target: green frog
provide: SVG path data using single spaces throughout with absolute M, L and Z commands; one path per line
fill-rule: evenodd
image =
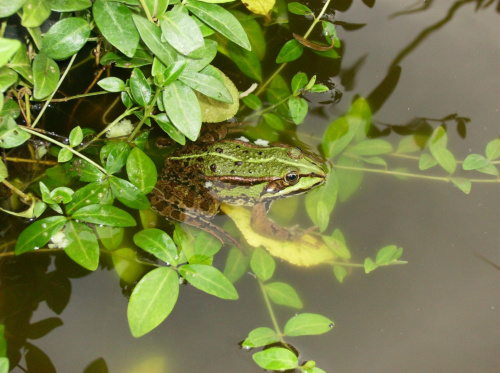
M 252 144 L 245 139 L 225 139 L 227 132 L 222 126 L 216 131 L 212 131 L 200 137 L 197 141 L 178 149 L 165 159 L 164 167 L 150 196 L 151 204 L 156 211 L 167 218 L 186 223 L 211 233 L 223 243 L 229 243 L 240 247 L 236 240 L 222 228 L 212 223 L 210 219 L 218 213 L 221 203 L 236 205 L 252 206 L 252 228 L 260 234 L 282 240 L 292 240 L 295 234 L 269 220 L 266 214 L 273 200 L 292 196 L 304 193 L 323 183 L 325 179 L 325 172 L 321 162 L 306 154 L 299 148 L 286 145 L 268 146 Z

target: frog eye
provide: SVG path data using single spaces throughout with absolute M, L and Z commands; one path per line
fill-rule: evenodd
M 289 171 L 285 176 L 285 182 L 291 185 L 292 185 L 296 184 L 299 180 L 299 174 L 295 171 Z

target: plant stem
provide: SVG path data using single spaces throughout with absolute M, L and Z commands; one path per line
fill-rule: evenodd
M 261 291 L 267 308 L 271 318 L 274 328 L 282 343 L 286 344 L 282 336 L 283 334 L 281 330 L 278 325 L 276 317 L 268 296 L 263 284 L 261 280 L 257 278 L 257 281 L 259 285 Z
M 102 172 L 107 175 L 107 171 L 102 167 L 84 155 L 79 152 L 75 150 L 71 147 L 51 138 L 40 133 L 27 128 L 22 126 L 19 126 L 20 129 L 30 134 L 44 139 L 62 148 L 66 148 L 78 157 L 85 160 L 97 168 Z
M 101 95 L 110 93 L 111 92 L 104 91 L 100 91 L 98 92 L 94 92 L 67 97 L 56 99 L 51 100 L 51 102 L 66 102 L 70 100 L 76 99 L 93 96 Z
M 128 138 L 129 142 L 133 140 L 135 136 L 140 130 L 145 121 L 150 117 L 152 111 L 155 104 L 160 93 L 160 90 L 158 86 L 156 88 L 155 94 L 149 105 L 145 109 L 143 117 L 133 131 Z
M 7 161 L 23 163 L 33 163 L 51 165 L 57 165 L 58 163 L 59 162 L 48 160 L 44 160 L 28 159 L 13 157 L 5 157 L 5 158 Z
M 147 6 L 146 5 L 144 0 L 139 0 L 144 11 L 149 21 L 154 22 Z
M 76 54 L 74 55 L 73 55 L 69 63 L 61 77 L 57 85 L 50 96 L 49 96 L 37 117 L 33 123 L 31 127 L 34 128 L 40 120 L 49 104 L 65 78 L 69 71 L 75 59 L 77 54 Z
M 23 200 L 28 201 L 30 197 L 24 193 L 12 184 L 5 179 L 1 181 L 6 187 L 10 189 L 22 198 Z

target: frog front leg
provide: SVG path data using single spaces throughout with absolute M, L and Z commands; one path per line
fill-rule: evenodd
M 252 209 L 251 226 L 253 230 L 262 235 L 268 237 L 278 240 L 291 241 L 297 239 L 297 235 L 269 219 L 268 216 L 268 211 L 270 206 L 270 202 L 260 202 L 255 204 Z

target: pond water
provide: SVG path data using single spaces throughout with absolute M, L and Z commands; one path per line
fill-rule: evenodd
M 347 201 L 337 201 L 328 230 L 341 229 L 356 264 L 368 257 L 374 258 L 380 248 L 389 244 L 404 248 L 405 265 L 387 266 L 366 275 L 362 268 L 352 268 L 341 285 L 334 277 L 331 266 L 297 267 L 278 260 L 274 280 L 293 284 L 305 305 L 299 312 L 320 313 L 336 322 L 330 332 L 316 336 L 291 337 L 287 340 L 300 352 L 300 361 L 313 360 L 327 372 L 498 372 L 500 368 L 500 275 L 499 182 L 474 182 L 468 196 L 448 182 L 418 178 L 402 180 L 387 173 L 366 172 L 357 191 Z M 427 118 L 433 129 L 441 125 L 440 119 L 452 114 L 469 118 L 465 131 L 452 120 L 447 121 L 448 147 L 459 161 L 471 153 L 483 154 L 486 144 L 500 135 L 500 42 L 499 3 L 471 1 L 362 2 L 336 1 L 327 12 L 340 23 L 336 28 L 343 45 L 341 62 L 305 53 L 298 62 L 287 65 L 285 76 L 302 70 L 337 92 L 309 96 L 310 110 L 305 122 L 297 129 L 297 138 L 313 147 L 318 145 L 322 134 L 332 121 L 346 113 L 357 96 L 368 98 L 374 109 L 372 120 L 381 131 L 389 126 L 402 127 L 416 118 Z M 105 257 L 101 268 L 91 273 L 80 269 L 62 254 L 28 254 L 15 259 L 1 259 L 3 297 L 2 316 L 18 329 L 20 345 L 25 339 L 28 324 L 58 316 L 63 323 L 41 339 L 32 331 L 20 353 L 37 355 L 37 365 L 30 372 L 51 372 L 40 350 L 48 356 L 58 372 L 259 372 L 248 351 L 239 346 L 250 330 L 262 326 L 273 327 L 255 277 L 245 274 L 235 285 L 241 298 L 236 301 L 221 300 L 184 285 L 174 310 L 158 328 L 141 338 L 133 338 L 128 327 L 126 309 L 132 286 L 122 283 Z M 419 175 L 445 175 L 438 167 L 425 171 L 418 171 L 418 160 L 388 156 L 390 169 L 404 166 Z M 281 326 L 299 310 L 275 305 L 276 318 Z M 289 24 L 292 31 L 306 29 L 310 23 L 294 16 Z M 397 129 L 384 138 L 396 146 L 402 138 Z M 213 264 L 223 270 L 227 251 L 220 251 Z M 323 4 L 313 0 L 306 4 L 317 13 Z M 491 176 L 475 173 L 471 178 L 495 179 Z M 269 49 L 268 54 L 275 56 L 278 50 Z M 6 240 L 16 236 L 10 231 Z

